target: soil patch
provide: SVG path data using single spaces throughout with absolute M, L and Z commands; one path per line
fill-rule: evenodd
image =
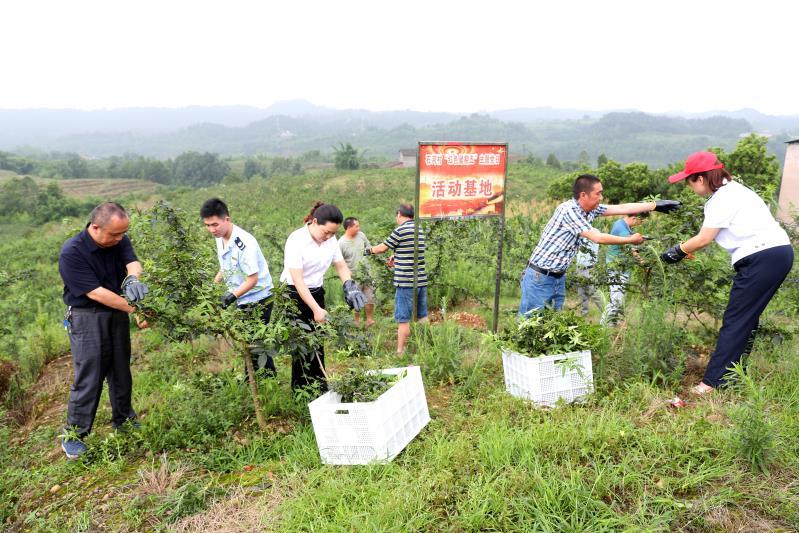
M 12 380 L 19 370 L 17 366 L 8 361 L 0 360 L 0 401 L 4 398 L 10 387 Z
M 483 330 L 486 329 L 486 321 L 478 315 L 467 312 L 455 312 L 447 314 L 447 319 L 454 320 L 461 326 L 470 328 Z M 432 310 L 429 314 L 429 320 L 431 324 L 438 324 L 443 322 L 444 318 L 442 314 L 439 310 Z
M 37 427 L 44 425 L 57 425 L 62 423 L 65 416 L 70 386 L 73 379 L 71 355 L 66 355 L 53 360 L 44 367 L 41 375 L 37 381 L 27 392 L 24 399 L 9 413 L 14 421 L 21 426 L 19 433 L 21 439 L 25 439 L 30 432 Z

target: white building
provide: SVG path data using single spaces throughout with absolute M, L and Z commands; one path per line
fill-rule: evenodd
M 398 152 L 399 157 L 398 160 L 402 167 L 415 168 L 417 161 L 417 149 L 400 149 Z

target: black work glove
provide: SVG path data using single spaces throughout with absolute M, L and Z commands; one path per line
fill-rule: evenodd
M 679 262 L 684 259 L 687 255 L 687 253 L 683 251 L 679 243 L 660 254 L 661 260 L 668 264 L 674 264 Z
M 677 209 L 681 206 L 681 202 L 674 200 L 658 200 L 654 202 L 656 205 L 654 210 L 660 212 L 669 213 Z
M 237 300 L 237 297 L 231 292 L 227 292 L 220 297 L 220 303 L 223 308 L 227 308 Z
M 358 288 L 356 283 L 351 279 L 345 282 L 343 286 L 344 295 L 344 299 L 351 309 L 359 312 L 367 303 L 367 299 L 364 293 Z
M 121 288 L 124 293 L 126 298 L 131 302 L 137 302 L 143 300 L 148 292 L 148 288 L 147 285 L 139 281 L 138 277 L 134 275 L 128 275 L 122 281 Z

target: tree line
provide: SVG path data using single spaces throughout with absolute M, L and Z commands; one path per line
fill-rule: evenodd
M 248 180 L 255 176 L 268 177 L 275 175 L 300 175 L 303 170 L 301 158 L 283 157 L 258 157 L 246 159 L 242 170 L 235 169 L 231 159 L 223 158 L 214 153 L 189 151 L 181 154 L 173 159 L 161 160 L 134 154 L 97 159 L 86 158 L 76 153 L 64 152 L 37 153 L 32 157 L 0 151 L 0 170 L 7 170 L 23 176 L 34 175 L 47 178 L 66 179 L 83 179 L 100 178 L 145 180 L 165 185 L 204 187 L 219 183 L 225 180 L 232 182 Z M 319 152 L 307 154 L 307 157 L 319 157 Z

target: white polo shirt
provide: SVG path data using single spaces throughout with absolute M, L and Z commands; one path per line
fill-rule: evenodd
M 749 188 L 735 181 L 731 181 L 717 190 L 707 201 L 704 207 L 704 217 L 703 227 L 712 228 L 721 228 L 714 240 L 730 253 L 732 264 L 747 256 L 769 248 L 790 244 L 787 233 L 774 218 L 762 198 Z
M 232 291 L 239 287 L 246 279 L 250 275 L 257 273 L 258 278 L 255 286 L 237 300 L 238 306 L 259 301 L 269 296 L 273 288 L 273 283 L 267 263 L 255 238 L 249 233 L 234 224 L 233 229 L 225 247 L 222 238 L 215 238 L 218 259 L 226 286 Z
M 335 236 L 319 244 L 311 236 L 309 226 L 305 225 L 291 233 L 286 242 L 284 257 L 284 268 L 279 280 L 290 285 L 294 285 L 289 269 L 302 269 L 304 281 L 309 288 L 317 288 L 323 285 L 324 275 L 332 263 L 344 260 Z

